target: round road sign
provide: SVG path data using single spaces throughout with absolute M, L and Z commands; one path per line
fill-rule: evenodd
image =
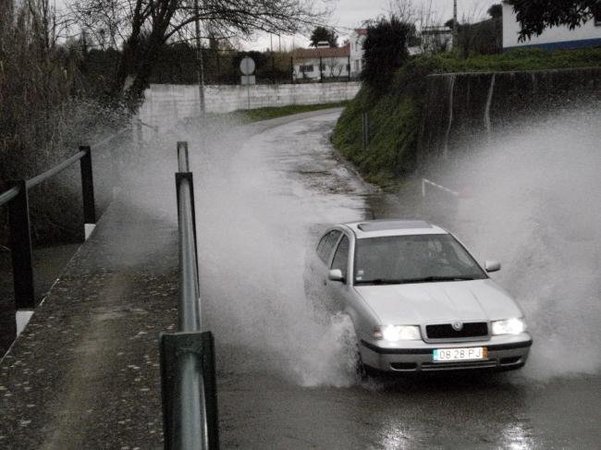
M 240 69 L 243 75 L 250 75 L 254 72 L 255 68 L 255 63 L 253 59 L 249 57 L 245 57 L 241 60 L 240 65 Z

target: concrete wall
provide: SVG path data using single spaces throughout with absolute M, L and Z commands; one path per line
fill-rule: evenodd
M 545 29 L 540 36 L 533 36 L 532 39 L 522 42 L 518 42 L 518 34 L 520 30 L 520 25 L 516 20 L 516 16 L 511 5 L 503 3 L 503 49 L 518 47 L 539 47 L 551 49 L 556 48 L 568 48 L 587 47 L 597 45 L 601 45 L 601 22 L 597 26 L 594 19 L 589 20 L 583 25 L 572 30 L 565 26 L 554 27 Z
M 563 109 L 579 106 L 580 102 L 587 104 L 593 99 L 601 100 L 601 68 L 517 72 L 479 73 L 460 73 L 429 76 L 425 107 L 418 148 L 418 156 L 421 161 L 428 161 L 433 158 L 444 157 L 458 151 L 469 151 L 482 145 L 488 133 L 522 122 L 528 123 L 533 117 L 555 114 Z
M 334 83 L 267 85 L 242 86 L 221 86 L 213 85 L 205 87 L 205 96 L 206 112 L 223 113 L 251 108 L 272 107 L 291 105 L 301 105 L 339 102 L 352 99 L 361 87 L 359 82 L 338 82 Z M 145 93 L 145 101 L 139 113 L 140 119 L 147 123 L 154 124 L 179 120 L 185 118 L 199 115 L 199 91 L 197 86 L 191 85 L 153 85 Z

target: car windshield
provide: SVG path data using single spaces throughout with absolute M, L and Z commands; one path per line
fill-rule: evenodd
M 392 284 L 483 279 L 487 277 L 486 273 L 481 269 L 470 254 L 450 234 L 430 234 L 357 239 L 356 243 L 354 263 L 354 284 Z

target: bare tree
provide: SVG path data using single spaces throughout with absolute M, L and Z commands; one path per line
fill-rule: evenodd
M 403 22 L 413 24 L 418 34 L 418 38 L 421 36 L 415 46 L 419 45 L 421 52 L 431 53 L 435 53 L 447 48 L 448 43 L 443 39 L 433 38 L 430 32 L 435 29 L 442 28 L 443 22 L 440 16 L 432 9 L 432 0 L 425 1 L 421 1 L 416 4 L 411 0 L 391 0 L 389 4 L 389 14 L 398 18 Z M 410 46 L 414 46 L 411 41 Z M 425 35 L 422 33 L 426 31 Z
M 343 64 L 339 64 L 337 58 L 331 57 L 333 58 L 328 58 L 326 61 L 326 65 L 329 71 L 329 77 L 331 78 L 335 78 L 340 77 L 341 74 L 343 70 L 344 66 Z
M 108 34 L 111 46 L 122 45 L 123 50 L 118 70 L 113 82 L 112 93 L 116 97 L 123 95 L 130 109 L 135 110 L 141 100 L 161 48 L 169 41 L 183 38 L 197 19 L 215 35 L 234 37 L 247 36 L 259 30 L 275 33 L 291 34 L 317 24 L 326 12 L 315 10 L 312 0 L 198 0 L 197 4 L 192 0 L 77 0 L 71 7 L 71 13 L 78 23 L 98 39 Z

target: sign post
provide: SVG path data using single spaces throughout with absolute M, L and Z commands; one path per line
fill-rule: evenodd
M 255 63 L 253 59 L 247 56 L 242 59 L 240 63 L 240 69 L 243 75 L 241 79 L 242 84 L 246 84 L 247 86 L 248 109 L 250 109 L 250 84 L 255 84 L 255 78 L 253 74 L 255 70 Z

